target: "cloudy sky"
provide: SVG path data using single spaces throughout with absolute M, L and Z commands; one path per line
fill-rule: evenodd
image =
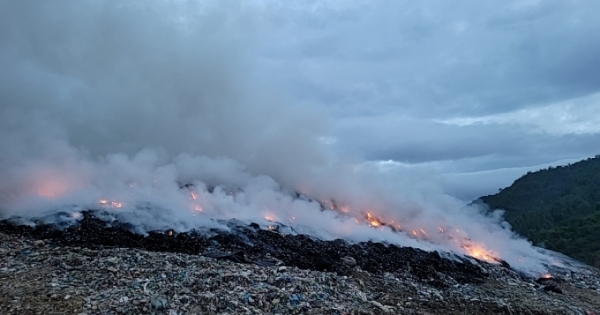
M 326 128 L 322 141 L 342 155 L 366 159 L 387 172 L 412 170 L 433 174 L 448 193 L 466 200 L 497 191 L 528 171 L 600 154 L 600 18 L 600 2 L 592 0 L 440 1 L 251 0 L 246 2 L 177 0 L 168 3 L 188 2 L 184 12 L 198 10 L 201 21 L 199 36 L 181 35 L 182 40 L 152 23 L 170 5 L 163 5 L 154 13 L 111 13 L 119 5 L 90 1 L 88 6 L 29 1 L 4 2 L 0 22 L 0 62 L 7 71 L 0 78 L 5 83 L 3 107 L 16 92 L 21 100 L 32 95 L 23 86 L 30 85 L 42 100 L 47 90 L 56 90 L 58 104 L 70 76 L 102 87 L 72 100 L 79 114 L 81 99 L 96 106 L 102 115 L 109 111 L 101 102 L 112 103 L 124 124 L 155 139 L 167 133 L 166 127 L 158 131 L 156 121 L 136 119 L 139 111 L 125 112 L 113 98 L 127 102 L 145 95 L 138 106 L 182 99 L 188 94 L 230 94 L 227 80 L 228 76 L 201 77 L 190 72 L 225 68 L 230 54 L 235 56 L 234 76 L 240 81 L 256 81 L 284 105 L 310 110 L 313 120 L 321 120 Z M 70 136 L 85 143 L 85 133 L 103 124 L 78 123 L 82 129 Z M 149 80 L 166 89 L 162 94 L 136 83 Z M 39 76 L 36 66 L 53 76 Z M 160 65 L 148 68 L 148 62 L 157 59 Z M 159 114 L 158 119 L 173 118 L 177 115 Z M 208 55 L 207 64 L 194 61 Z M 262 122 L 245 126 L 252 131 Z M 65 118 L 57 105 L 57 117 Z M 240 111 L 240 122 L 248 115 Z M 126 137 L 132 132 L 121 132 L 119 136 Z M 174 55 L 170 63 L 161 61 Z M 27 103 L 13 102 L 17 108 Z M 113 85 L 100 83 L 112 79 Z M 119 19 L 104 20 L 104 15 Z M 198 92 L 199 83 L 205 86 Z
M 376 161 L 385 161 L 384 168 L 418 168 L 438 173 L 448 192 L 467 199 L 486 193 L 493 193 L 529 170 L 600 154 L 600 36 L 599 1 L 551 1 L 519 0 L 512 1 L 259 1 L 266 13 L 261 22 L 265 26 L 259 37 L 260 72 L 270 79 L 274 89 L 286 92 L 296 102 L 318 110 L 330 119 L 332 137 L 326 140 L 337 149 Z

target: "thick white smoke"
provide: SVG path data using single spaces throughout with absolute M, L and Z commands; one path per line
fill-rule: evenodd
M 424 248 L 470 254 L 477 257 L 496 256 L 527 272 L 543 272 L 548 260 L 524 240 L 515 237 L 504 225 L 498 213 L 488 217 L 476 206 L 468 207 L 441 192 L 434 183 L 412 173 L 388 174 L 367 163 L 348 163 L 333 155 L 319 138 L 327 136 L 324 119 L 317 113 L 308 113 L 288 104 L 281 95 L 261 82 L 253 68 L 253 39 L 262 33 L 260 10 L 230 2 L 206 7 L 191 1 L 79 1 L 23 1 L 0 2 L 0 148 L 0 209 L 2 216 L 38 217 L 52 212 L 104 208 L 143 228 L 187 230 L 216 225 L 215 219 L 237 219 L 268 224 L 268 220 L 286 223 L 299 231 L 327 238 L 344 238 L 358 241 L 371 239 Z M 334 207 L 336 211 L 323 211 L 321 205 Z

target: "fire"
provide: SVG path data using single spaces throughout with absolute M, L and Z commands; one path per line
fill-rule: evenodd
M 373 217 L 370 212 L 367 212 L 367 220 L 371 226 L 376 227 L 378 227 L 382 225 L 378 218 Z
M 321 200 L 322 204 L 326 204 L 324 205 L 331 210 L 337 209 L 336 208 L 332 202 L 328 200 Z
M 198 204 L 194 202 L 192 202 L 190 206 L 190 207 L 193 211 L 202 212 L 203 212 L 203 207 Z M 188 188 L 190 194 L 190 198 L 193 200 L 197 200 L 199 196 L 198 193 L 191 190 Z
M 542 278 L 546 279 L 550 279 L 554 277 L 550 274 L 548 273 L 547 273 L 543 275 L 542 274 Z
M 114 208 L 122 208 L 123 204 L 120 202 L 113 201 L 109 201 L 106 199 L 100 199 L 99 202 L 100 205 L 105 206 L 111 207 Z
M 473 244 L 467 234 L 459 229 L 439 226 L 437 229 L 441 234 L 452 240 L 462 249 L 464 254 L 478 259 L 494 263 L 498 263 L 499 259 L 497 255 L 483 246 L 478 244 Z M 356 208 L 359 213 L 365 213 L 365 217 L 362 219 L 358 217 L 354 217 L 355 223 L 361 226 L 361 222 L 365 222 L 371 227 L 381 229 L 385 226 L 389 226 L 396 232 L 402 232 L 401 225 L 391 220 L 385 220 L 373 213 L 373 211 L 362 212 L 360 209 Z M 336 201 L 330 200 L 320 200 L 325 209 L 330 209 L 338 212 L 344 214 L 350 213 L 350 208 L 345 205 L 339 205 Z M 416 228 L 407 231 L 408 236 L 416 239 L 427 240 L 432 240 L 432 235 L 424 228 Z M 271 221 L 273 217 L 265 216 L 267 220 Z
M 275 220 L 274 216 L 273 216 L 269 214 L 265 215 L 264 218 L 268 221 L 275 221 Z
M 461 247 L 466 250 L 466 254 L 469 256 L 482 260 L 489 262 L 496 263 L 498 262 L 498 258 L 494 254 L 482 247 L 478 245 L 462 245 Z

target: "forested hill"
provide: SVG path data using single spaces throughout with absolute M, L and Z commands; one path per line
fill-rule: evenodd
M 479 198 L 485 203 L 489 205 L 491 209 L 504 209 L 506 219 L 513 227 L 516 232 L 528 238 L 536 245 L 560 252 L 590 264 L 600 267 L 600 154 L 595 157 L 565 166 L 552 167 L 534 172 L 530 172 L 518 179 L 510 186 L 493 195 L 486 196 Z

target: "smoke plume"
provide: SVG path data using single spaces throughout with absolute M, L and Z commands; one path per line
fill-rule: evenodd
M 261 223 L 280 222 L 302 232 L 328 239 L 341 237 L 352 241 L 373 240 L 469 255 L 480 259 L 501 258 L 525 272 L 542 272 L 551 259 L 535 250 L 528 242 L 515 236 L 497 212 L 490 215 L 477 206 L 470 206 L 442 193 L 436 184 L 418 173 L 389 174 L 368 163 L 348 161 L 332 153 L 321 139 L 328 134 L 322 113 L 312 113 L 293 106 L 282 93 L 272 90 L 256 74 L 254 40 L 266 31 L 261 23 L 262 10 L 228 1 L 203 5 L 190 1 L 19 1 L 0 2 L 0 148 L 0 213 L 4 217 L 38 218 L 61 211 L 75 215 L 83 209 L 105 209 L 145 230 L 171 228 L 182 231 L 219 225 L 215 219 L 236 219 Z

